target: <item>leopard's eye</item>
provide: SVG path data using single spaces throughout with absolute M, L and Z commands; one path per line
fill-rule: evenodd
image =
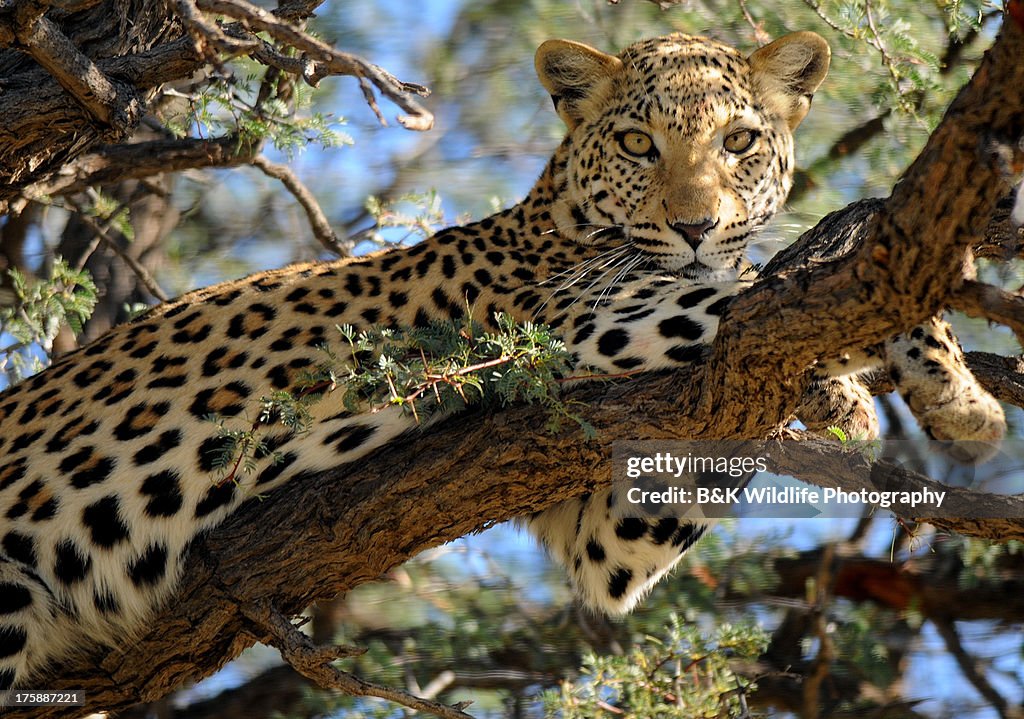
M 657 155 L 652 138 L 648 135 L 642 132 L 636 131 L 627 131 L 619 134 L 618 141 L 623 151 L 632 156 L 637 157 L 651 158 Z
M 748 150 L 754 143 L 759 134 L 754 130 L 744 129 L 732 133 L 727 136 L 724 141 L 724 147 L 729 153 L 739 154 Z

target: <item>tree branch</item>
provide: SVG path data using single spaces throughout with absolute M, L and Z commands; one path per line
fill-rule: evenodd
M 393 102 L 409 114 L 397 117 L 399 124 L 409 130 L 426 131 L 433 127 L 433 115 L 416 100 L 414 96 L 426 96 L 430 93 L 426 87 L 413 83 L 402 82 L 383 69 L 354 55 L 340 51 L 314 38 L 288 22 L 244 0 L 198 0 L 197 5 L 202 9 L 235 18 L 253 30 L 266 32 L 275 39 L 301 51 L 309 62 L 318 63 L 321 67 L 305 65 L 301 75 L 313 84 L 320 78 L 329 74 L 350 75 L 359 79 L 368 103 L 382 123 L 386 124 L 369 87 L 369 82 Z M 272 54 L 266 53 L 256 58 L 273 65 Z M 291 69 L 285 65 L 281 69 Z M 233 34 L 238 37 L 238 30 Z
M 164 140 L 103 146 L 66 165 L 56 174 L 44 181 L 25 188 L 20 201 L 11 205 L 16 208 L 22 203 L 46 196 L 75 194 L 90 187 L 108 185 L 131 179 L 142 179 L 159 174 L 177 172 L 190 169 L 234 167 L 251 163 L 260 148 L 232 135 L 210 139 L 196 139 Z
M 913 609 L 929 619 L 944 616 L 950 620 L 967 621 L 992 620 L 1006 622 L 1024 621 L 1024 584 L 1018 572 L 999 574 L 977 586 L 965 586 L 957 572 L 934 563 L 930 559 L 901 562 L 858 554 L 841 553 L 834 559 L 833 595 L 859 602 L 869 601 L 881 607 L 899 612 Z M 817 548 L 793 556 L 776 558 L 773 567 L 779 581 L 768 593 L 767 597 L 785 600 L 805 600 L 807 593 L 807 584 L 814 576 L 820 564 L 823 549 Z M 749 595 L 728 590 L 725 601 L 751 600 Z
M 611 483 L 611 448 L 616 436 L 680 439 L 691 436 L 694 424 L 665 399 L 675 391 L 677 376 L 663 375 L 621 384 L 579 387 L 571 395 L 598 430 L 598 439 L 587 443 L 573 430 L 556 436 L 536 434 L 543 412 L 526 406 L 491 415 L 476 413 L 439 425 L 370 456 L 355 467 L 344 467 L 279 489 L 271 502 L 249 502 L 218 529 L 194 542 L 181 585 L 169 606 L 149 623 L 156 629 L 118 652 L 102 651 L 87 661 L 62 668 L 60 680 L 47 682 L 51 688 L 85 688 L 92 707 L 113 711 L 137 702 L 154 700 L 185 681 L 200 678 L 256 640 L 245 612 L 271 599 L 282 614 L 297 613 L 316 600 L 330 597 L 377 577 L 420 551 L 516 516 L 521 516 Z M 772 458 L 783 468 L 786 461 L 805 468 L 808 457 L 796 455 L 805 442 L 772 442 Z M 830 457 L 848 469 L 851 456 L 825 441 L 806 442 L 821 460 Z M 56 708 L 41 708 L 11 715 L 48 717 L 65 715 Z M 1018 519 L 1016 528 L 1000 532 L 1003 538 L 1024 537 L 1024 528 Z M 292 527 L 290 532 L 253 532 L 256 526 Z M 972 521 L 946 520 L 952 528 L 973 528 Z M 982 533 L 989 531 L 986 522 L 1011 524 L 1014 520 L 980 520 Z M 820 475 L 834 481 L 831 465 L 824 465 Z M 1017 507 L 1021 501 L 1002 498 L 993 500 Z M 965 491 L 965 501 L 986 502 Z M 845 478 L 847 488 L 858 480 Z
M 434 116 L 415 99 L 430 93 L 424 86 L 400 81 L 379 67 L 355 55 L 338 51 L 292 25 L 320 3 L 311 1 L 286 3 L 275 15 L 241 0 L 173 0 L 194 35 L 184 34 L 180 26 L 172 23 L 162 3 L 151 3 L 144 18 L 141 14 L 131 18 L 139 35 L 132 35 L 132 46 L 98 60 L 85 56 L 67 36 L 71 32 L 39 12 L 46 4 L 20 3 L 36 9 L 29 22 L 18 19 L 19 14 L 0 6 L 0 47 L 17 43 L 36 55 L 41 66 L 24 66 L 4 79 L 4 92 L 0 94 L 0 214 L 19 210 L 46 188 L 63 184 L 57 176 L 68 164 L 100 144 L 123 140 L 135 130 L 145 110 L 145 101 L 160 84 L 189 77 L 208 63 L 207 55 L 197 51 L 197 36 L 213 38 L 213 45 L 224 52 L 220 59 L 248 52 L 261 62 L 297 73 L 309 83 L 328 75 L 352 75 L 358 79 L 372 110 L 379 115 L 374 88 L 408 113 L 397 118 L 407 129 L 428 130 Z M 293 61 L 253 34 L 265 30 L 272 38 L 300 50 L 304 56 Z M 217 26 L 191 8 L 238 17 L 240 22 L 225 26 Z M 118 12 L 97 1 L 94 13 Z M 102 36 L 106 28 L 94 27 L 93 34 Z M 90 47 L 100 44 L 91 36 Z M 68 94 L 78 101 L 69 105 Z
M 976 659 L 969 654 L 963 645 L 953 622 L 943 617 L 933 617 L 932 622 L 938 633 L 943 640 L 947 649 L 956 662 L 965 678 L 973 685 L 981 695 L 995 710 L 1001 719 L 1018 719 L 1022 716 L 1019 710 L 1010 706 L 1008 702 L 995 688 L 988 680 L 979 666 Z
M 79 203 L 69 199 L 68 204 L 78 215 L 81 222 L 101 241 L 132 270 L 147 289 L 154 297 L 162 302 L 166 302 L 169 298 L 149 272 L 136 259 L 132 257 L 110 236 L 108 232 L 91 217 Z
M 125 137 L 135 126 L 142 112 L 142 101 L 134 89 L 111 80 L 61 32 L 55 24 L 42 15 L 46 6 L 35 6 L 31 3 L 22 3 L 16 15 L 15 37 L 20 45 L 44 68 L 94 117 L 112 128 L 116 136 Z
M 828 543 L 824 549 L 813 584 L 813 598 L 810 603 L 810 614 L 808 618 L 813 632 L 818 640 L 818 647 L 815 657 L 809 664 L 803 684 L 803 719 L 818 719 L 821 713 L 822 703 L 822 685 L 831 670 L 835 657 L 835 647 L 828 629 L 828 606 L 830 599 L 832 580 L 832 566 L 835 546 Z
M 264 156 L 260 155 L 252 159 L 252 164 L 268 176 L 281 181 L 286 188 L 295 198 L 305 211 L 314 235 L 324 248 L 340 258 L 349 255 L 341 245 L 315 197 L 312 193 L 287 166 L 270 162 Z
M 243 612 L 256 626 L 269 634 L 270 644 L 279 650 L 284 660 L 300 673 L 326 689 L 337 689 L 353 696 L 370 696 L 385 699 L 418 711 L 429 713 L 447 719 L 473 719 L 462 711 L 460 707 L 454 707 L 419 698 L 396 689 L 367 682 L 331 666 L 331 662 L 337 659 L 362 654 L 363 650 L 341 647 L 316 647 L 308 636 L 302 633 L 282 614 L 265 602 L 260 602 L 256 605 L 243 607 Z
M 968 352 L 965 356 L 969 368 L 985 389 L 997 399 L 1024 408 L 1024 356 L 1014 357 L 1004 357 L 990 353 L 980 352 Z
M 1009 327 L 1015 334 L 1019 343 L 1024 347 L 1024 297 L 1008 293 L 1000 288 L 971 280 L 966 280 L 962 286 L 950 299 L 950 307 L 972 317 L 987 319 Z
M 169 0 L 168 4 L 182 19 L 193 41 L 196 53 L 211 62 L 218 62 L 217 54 L 222 52 L 230 56 L 250 53 L 260 46 L 260 41 L 255 38 L 244 38 L 232 37 L 225 33 L 219 25 L 206 19 L 193 0 Z
M 726 424 L 716 421 L 716 436 L 762 437 L 795 409 L 794 388 L 801 383 L 801 375 L 814 360 L 843 351 L 874 345 L 899 332 L 906 331 L 938 312 L 962 283 L 967 252 L 981 237 L 998 201 L 1009 191 L 1012 179 L 1005 167 L 1022 162 L 1024 152 L 1017 142 L 1024 133 L 1024 98 L 1018 92 L 1009 104 L 997 101 L 1006 88 L 1024 86 L 1024 30 L 1008 19 L 971 81 L 962 89 L 924 149 L 875 218 L 864 220 L 851 251 L 829 262 L 829 275 L 822 278 L 820 262 L 812 261 L 762 281 L 731 304 L 715 341 L 711 359 L 693 388 L 680 396 L 686 414 L 721 417 L 723 407 L 749 407 L 749 397 L 761 398 L 756 409 L 735 413 Z M 760 337 L 788 338 L 785 344 L 759 342 Z M 764 377 L 773 377 L 773 386 L 765 387 Z M 835 217 L 832 223 L 843 226 L 843 217 Z

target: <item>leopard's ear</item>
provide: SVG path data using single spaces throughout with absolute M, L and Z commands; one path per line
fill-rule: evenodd
M 584 44 L 567 40 L 550 40 L 543 43 L 538 49 L 535 56 L 535 66 L 540 81 L 550 94 L 557 112 L 569 128 L 573 129 L 583 118 L 583 106 L 587 100 L 597 97 L 610 83 L 611 77 L 623 64 L 616 56 L 606 54 Z
M 757 99 L 775 108 L 786 121 L 792 130 L 798 126 L 809 110 L 812 96 L 827 74 L 830 62 L 830 50 L 826 41 L 816 33 L 804 31 L 788 34 L 757 50 L 748 58 Z

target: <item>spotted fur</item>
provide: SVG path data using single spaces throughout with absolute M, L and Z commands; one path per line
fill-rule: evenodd
M 258 457 L 254 472 L 222 485 L 215 482 L 214 462 L 223 441 L 205 417 L 215 414 L 240 427 L 250 426 L 259 398 L 295 386 L 322 359 L 318 348 L 331 339 L 335 324 L 415 326 L 472 312 L 476 320 L 491 325 L 496 311 L 549 324 L 561 334 L 581 365 L 609 372 L 670 368 L 699 360 L 730 297 L 748 284 L 734 277 L 751 235 L 775 213 L 791 188 L 793 135 L 828 67 L 828 47 L 817 35 L 796 32 L 746 57 L 716 41 L 677 34 L 637 43 L 615 57 L 566 40 L 546 42 L 537 53 L 538 73 L 570 131 L 523 202 L 474 224 L 448 229 L 411 248 L 329 263 L 297 265 L 193 292 L 122 325 L 0 397 L 0 688 L 22 683 L 79 646 L 123 641 L 167 598 L 177 581 L 189 541 L 225 518 L 247 498 L 318 471 L 354 461 L 409 429 L 413 420 L 398 410 L 352 415 L 334 392 L 313 406 L 314 429 L 299 437 L 280 427 L 269 429 L 264 441 L 282 460 Z M 688 518 L 614 519 L 615 498 L 608 492 L 553 508 L 528 522 L 531 529 L 569 569 L 573 582 L 590 605 L 614 613 L 628 610 L 704 531 Z

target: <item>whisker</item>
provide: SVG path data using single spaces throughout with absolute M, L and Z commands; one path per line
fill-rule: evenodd
M 626 257 L 620 255 L 605 263 L 602 267 L 612 264 L 612 266 L 608 268 L 577 294 L 576 298 L 568 305 L 556 316 L 562 316 L 571 308 L 591 291 L 603 278 L 616 269 L 620 262 L 628 263 L 630 260 Z
M 605 286 L 592 307 L 592 311 L 596 312 L 601 303 L 612 287 L 616 286 L 625 277 L 639 264 L 643 262 L 645 258 L 642 254 L 638 255 L 626 261 L 621 269 Z
M 624 248 L 631 247 L 633 243 L 624 243 L 626 244 L 616 246 L 598 254 L 572 266 L 567 269 L 546 278 L 536 284 L 541 285 L 546 284 L 557 278 L 570 274 L 589 265 L 596 263 L 603 258 Z
M 596 266 L 587 267 L 586 271 L 580 273 L 564 283 L 554 291 L 557 293 L 563 291 L 574 285 L 582 279 L 587 274 L 596 269 L 602 269 L 615 263 L 625 255 L 632 248 L 627 246 L 622 246 L 618 248 L 622 251 L 608 258 L 602 263 L 594 263 Z
M 537 285 L 542 285 L 552 279 L 572 273 L 562 284 L 555 288 L 534 312 L 534 316 L 538 315 L 550 302 L 556 296 L 578 283 L 592 271 L 596 269 L 601 269 L 610 264 L 615 264 L 633 249 L 633 243 L 627 243 L 601 253 L 550 278 L 545 279 Z M 566 308 L 571 307 L 575 301 Z
M 609 225 L 605 224 L 588 222 L 569 225 L 562 225 L 549 230 L 544 231 L 541 235 L 553 234 L 564 230 L 585 227 L 599 227 L 598 231 L 606 229 L 624 229 L 624 225 Z

